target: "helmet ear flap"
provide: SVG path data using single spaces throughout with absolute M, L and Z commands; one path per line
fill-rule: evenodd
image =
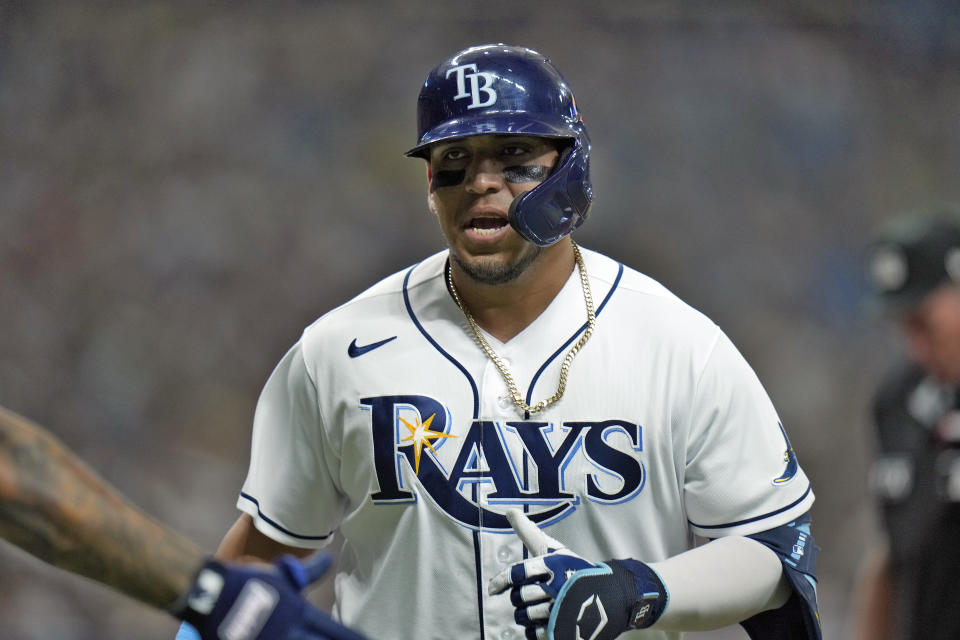
M 593 197 L 589 174 L 589 161 L 590 145 L 589 140 L 584 130 L 562 154 L 556 169 L 548 178 L 531 190 L 517 196 L 512 202 L 509 209 L 509 223 L 523 238 L 540 247 L 551 246 L 580 226 L 588 217 Z

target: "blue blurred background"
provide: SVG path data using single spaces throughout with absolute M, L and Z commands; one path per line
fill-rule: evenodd
M 431 66 L 466 45 L 493 42 L 528 45 L 551 57 L 571 83 L 591 134 L 596 205 L 577 239 L 657 278 L 722 325 L 753 364 L 777 406 L 818 496 L 813 512 L 821 556 L 821 601 L 827 638 L 843 637 L 852 605 L 850 589 L 864 547 L 878 535 L 865 477 L 872 443 L 866 406 L 874 385 L 896 348 L 890 333 L 864 312 L 863 248 L 875 224 L 901 212 L 960 202 L 960 4 L 952 1 L 855 0 L 579 2 L 388 0 L 381 2 L 60 2 L 0 1 L 0 403 L 45 424 L 143 508 L 212 550 L 235 518 L 234 501 L 246 469 L 253 404 L 270 370 L 308 322 L 384 276 L 442 247 L 443 239 L 426 209 L 423 165 L 401 155 L 415 141 L 414 108 L 419 86 Z M 0 545 L 0 637 L 4 640 L 170 639 L 176 624 L 167 617 L 75 577 L 54 571 L 7 545 Z M 322 604 L 330 595 L 326 586 L 313 595 Z M 738 631 L 701 636 L 743 638 Z

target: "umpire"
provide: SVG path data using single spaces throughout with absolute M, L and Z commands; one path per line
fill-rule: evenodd
M 915 639 L 931 640 L 960 638 L 960 578 L 960 395 L 960 218 L 944 212 L 901 218 L 880 230 L 870 247 L 869 270 L 873 304 L 900 333 L 907 357 L 887 374 L 872 401 L 878 451 L 870 473 L 870 485 L 879 504 L 886 533 L 886 547 L 873 550 L 859 585 L 859 608 L 855 634 L 856 640 Z

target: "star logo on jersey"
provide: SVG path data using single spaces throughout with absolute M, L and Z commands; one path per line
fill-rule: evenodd
M 440 438 L 458 437 L 455 435 L 431 430 L 430 426 L 437 414 L 434 413 L 422 423 L 416 418 L 416 427 L 402 417 L 398 418 L 410 430 L 410 435 L 402 439 L 401 442 L 413 442 L 415 455 L 415 474 L 419 474 L 420 461 L 423 447 L 425 445 L 436 454 L 437 453 L 432 444 L 432 440 Z

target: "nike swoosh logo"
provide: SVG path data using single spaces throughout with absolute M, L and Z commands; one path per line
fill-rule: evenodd
M 354 339 L 348 347 L 348 353 L 349 357 L 354 358 L 358 357 L 382 346 L 397 338 L 397 335 L 389 338 L 376 342 L 360 346 L 357 345 L 356 339 Z

